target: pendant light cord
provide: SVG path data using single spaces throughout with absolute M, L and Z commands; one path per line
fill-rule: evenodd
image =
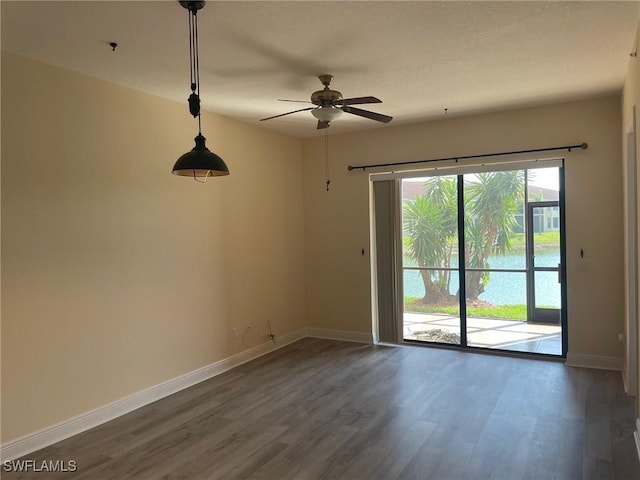
M 200 100 L 200 89 L 199 66 L 198 29 L 197 15 L 197 11 L 195 8 L 193 11 L 194 26 L 195 50 L 195 74 L 197 89 L 196 93 L 198 97 L 198 100 Z M 201 118 L 200 107 L 198 110 L 198 123 L 199 135 L 201 135 Z
M 189 39 L 190 61 L 190 78 L 192 95 L 195 94 L 197 102 L 197 107 L 195 107 L 195 111 L 191 110 L 192 115 L 197 116 L 198 122 L 198 132 L 201 136 L 200 94 L 199 61 L 198 34 L 197 9 L 193 7 L 189 9 Z
M 194 71 L 194 42 L 193 33 L 194 29 L 193 24 L 193 14 L 190 8 L 188 11 L 188 23 L 189 45 L 189 52 L 190 74 L 190 84 L 192 93 L 195 93 L 196 87 Z
M 325 173 L 326 187 L 326 191 L 330 191 L 330 184 L 331 182 L 329 178 L 329 147 L 328 128 L 325 128 L 324 134 L 325 138 Z
M 195 106 L 190 108 L 192 114 L 198 118 L 198 135 L 202 135 L 201 123 L 200 100 L 199 58 L 198 39 L 197 10 L 194 6 L 189 9 L 189 39 L 190 61 L 190 77 L 192 97 L 195 95 Z M 210 171 L 205 175 L 203 180 L 200 180 L 196 174 L 196 170 L 193 170 L 193 180 L 202 184 L 207 182 Z

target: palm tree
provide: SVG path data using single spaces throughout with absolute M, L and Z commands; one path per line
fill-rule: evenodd
M 471 270 L 466 273 L 466 299 L 477 299 L 489 281 L 489 273 L 483 270 L 489 268 L 488 258 L 493 254 L 503 254 L 510 250 L 510 243 L 516 224 L 517 207 L 522 204 L 524 191 L 524 171 L 487 172 L 475 175 L 477 181 L 465 183 L 465 267 Z M 457 251 L 457 186 L 456 177 L 442 177 L 430 178 L 425 184 L 424 193 L 405 203 L 403 210 L 403 226 L 406 250 L 420 268 L 451 267 L 451 255 Z M 450 293 L 450 270 L 420 270 L 425 290 L 422 303 L 432 304 L 455 299 Z
M 488 259 L 493 254 L 503 255 L 510 250 L 511 246 L 510 242 L 516 225 L 516 215 L 518 211 L 518 206 L 523 201 L 524 191 L 524 170 L 482 173 L 476 175 L 477 182 L 470 183 L 465 186 L 465 267 L 472 269 L 484 269 L 489 268 Z M 476 299 L 484 290 L 485 285 L 489 282 L 489 273 L 481 271 L 468 271 L 466 275 L 466 299 Z
M 403 226 L 406 242 L 405 248 L 409 254 L 416 262 L 418 266 L 423 268 L 450 267 L 451 256 L 457 243 L 457 230 L 456 185 L 455 179 L 444 177 L 434 177 L 425 183 L 425 192 L 405 204 L 403 210 Z M 425 292 L 422 302 L 429 304 L 438 303 L 444 300 L 450 300 L 450 270 L 420 270 Z

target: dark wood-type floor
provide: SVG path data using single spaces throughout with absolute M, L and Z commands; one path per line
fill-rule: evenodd
M 314 339 L 303 340 L 96 428 L 25 457 L 39 460 L 76 460 L 79 469 L 74 473 L 2 474 L 3 480 L 24 479 L 168 479 L 475 479 L 630 479 L 640 478 L 633 436 L 634 422 L 633 400 L 624 394 L 619 373 L 566 367 L 561 363 L 419 347 L 383 347 Z

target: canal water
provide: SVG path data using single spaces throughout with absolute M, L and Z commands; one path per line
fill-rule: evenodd
M 497 305 L 526 304 L 526 272 L 490 272 L 490 279 L 479 299 Z M 536 306 L 541 307 L 549 307 L 560 308 L 561 304 L 560 285 L 557 281 L 557 272 L 536 272 Z M 524 252 L 489 257 L 490 268 L 501 269 L 525 269 L 526 261 Z M 421 299 L 424 295 L 424 286 L 419 272 L 415 270 L 404 270 L 403 280 L 404 284 L 404 296 L 417 297 Z M 536 256 L 536 265 L 541 266 L 556 266 L 560 261 L 558 251 L 552 250 L 538 252 Z M 450 287 L 451 294 L 455 295 L 459 287 L 459 279 L 458 272 L 452 272 Z M 452 261 L 452 265 L 457 266 L 458 260 L 456 256 Z M 410 261 L 405 261 L 405 266 L 411 265 Z

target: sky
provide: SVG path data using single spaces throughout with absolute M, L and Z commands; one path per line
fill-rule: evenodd
M 534 178 L 530 180 L 530 184 L 554 190 L 559 190 L 559 185 L 558 170 L 557 166 L 552 168 L 547 168 L 531 170 L 529 171 L 534 173 Z

